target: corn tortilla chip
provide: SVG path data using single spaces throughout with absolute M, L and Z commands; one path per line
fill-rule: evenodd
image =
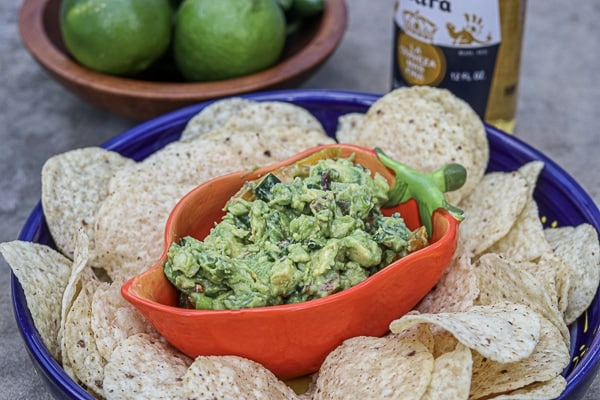
M 86 386 L 89 391 L 98 395 L 103 396 L 103 384 L 104 368 L 105 362 L 98 351 L 91 326 L 91 303 L 93 294 L 99 285 L 106 284 L 95 280 L 91 280 L 86 283 L 77 296 L 71 307 L 66 319 L 63 336 L 65 353 L 64 358 L 68 360 L 68 364 L 74 375 L 78 380 Z
M 444 398 L 457 400 L 468 399 L 470 391 L 472 371 L 472 357 L 470 349 L 463 345 L 458 343 L 455 350 L 441 355 L 435 359 L 431 382 L 426 392 L 421 400 L 436 400 Z
M 511 173 L 495 172 L 486 174 L 467 198 L 460 202 L 460 207 L 465 211 L 465 220 L 459 225 L 459 247 L 475 256 L 480 255 L 509 232 L 524 208 L 528 198 L 529 186 L 525 178 L 515 171 Z
M 550 247 L 544 235 L 544 229 L 540 219 L 537 203 L 530 197 L 517 219 L 507 234 L 489 248 L 487 252 L 500 254 L 516 261 L 533 261 L 539 259 L 542 255 L 550 252 Z
M 460 343 L 455 337 L 452 333 L 444 329 L 439 326 L 433 325 L 431 328 L 434 338 L 434 347 L 433 354 L 435 358 L 437 358 L 444 354 L 454 351 Z M 426 323 L 421 325 L 427 325 Z
M 525 386 L 524 388 L 513 391 L 507 394 L 503 394 L 493 397 L 494 400 L 545 400 L 558 398 L 562 393 L 566 387 L 567 383 L 565 378 L 560 375 L 556 376 L 556 377 L 544 382 L 538 382 Z
M 69 358 L 67 355 L 68 351 L 64 337 L 65 328 L 67 321 L 67 317 L 75 301 L 84 287 L 93 284 L 96 279 L 95 273 L 89 264 L 90 260 L 90 246 L 89 239 L 85 230 L 81 227 L 78 233 L 78 240 L 74 252 L 74 258 L 69 280 L 65 288 L 62 299 L 60 328 L 58 337 L 62 356 L 62 366 L 65 371 L 74 381 L 79 382 L 79 379 L 76 375 Z
M 451 313 L 423 314 L 408 314 L 390 323 L 390 330 L 394 333 L 398 333 L 417 324 L 426 323 L 437 325 L 452 333 L 459 342 L 492 360 L 500 362 L 511 362 L 520 360 L 530 355 L 539 339 L 540 335 L 540 320 L 536 313 L 526 306 L 508 302 L 482 306 L 473 306 L 468 311 Z
M 415 308 L 418 312 L 425 313 L 452 312 L 465 311 L 472 306 L 479 293 L 476 276 L 473 271 L 470 257 L 464 253 L 460 255 L 456 255 L 435 286 L 419 303 Z
M 262 398 L 276 400 L 294 400 L 299 398 L 294 391 L 270 371 L 256 362 L 236 356 L 199 356 L 193 362 L 186 372 L 183 378 L 183 396 L 187 399 L 231 399 L 250 400 Z
M 544 287 L 554 306 L 563 314 L 567 310 L 568 292 L 570 283 L 569 268 L 563 260 L 552 252 L 541 255 L 537 263 L 519 263 L 520 267 L 524 269 L 540 281 Z
M 54 156 L 47 160 L 42 169 L 42 192 L 41 201 L 48 227 L 59 251 L 72 259 L 76 240 L 77 232 L 80 227 L 85 229 L 92 243 L 94 242 L 93 231 L 96 214 L 101 202 L 108 194 L 108 183 L 116 171 L 135 162 L 115 152 L 98 147 L 90 147 L 70 151 Z
M 74 257 L 69 279 L 62 296 L 61 307 L 61 314 L 60 327 L 58 336 L 58 340 L 61 346 L 61 353 L 65 354 L 63 335 L 68 314 L 74 302 L 83 286 L 88 281 L 95 279 L 94 274 L 89 264 L 90 256 L 90 244 L 86 231 L 81 227 L 78 233 L 77 242 L 74 251 Z
M 145 190 L 141 189 L 130 192 L 123 190 L 114 193 L 106 199 L 98 215 L 96 229 L 96 239 L 97 259 L 95 263 L 103 266 L 113 281 L 122 281 L 135 275 L 151 267 L 158 259 L 162 250 L 164 225 L 172 208 L 180 197 L 184 195 L 188 188 L 166 183 L 158 183 Z
M 563 259 L 569 268 L 570 282 L 568 294 L 567 308 L 564 317 L 567 324 L 574 322 L 589 306 L 597 292 L 600 279 L 600 246 L 596 229 L 591 225 L 586 223 L 573 227 L 549 228 L 545 229 L 545 235 L 555 254 Z
M 478 399 L 493 394 L 498 394 L 522 388 L 533 383 L 547 381 L 558 376 L 568 364 L 570 359 L 568 348 L 563 341 L 561 334 L 554 324 L 540 315 L 541 329 L 540 339 L 531 355 L 519 361 L 510 363 L 502 363 L 496 362 L 480 354 L 473 353 L 473 374 L 471 388 L 471 399 Z
M 431 379 L 434 363 L 433 357 L 427 348 L 419 341 L 412 338 L 404 338 L 386 337 L 382 338 L 368 337 L 356 337 L 347 340 L 328 355 L 319 371 L 313 400 L 352 398 L 377 399 L 385 398 L 402 399 L 421 399 L 427 388 Z
M 354 139 L 353 143 L 367 147 L 380 147 L 390 156 L 403 162 L 422 172 L 431 172 L 448 163 L 461 163 L 467 171 L 467 178 L 463 187 L 458 190 L 447 194 L 450 203 L 455 204 L 472 191 L 484 174 L 489 160 L 489 148 L 486 133 L 482 121 L 468 104 L 447 90 L 431 87 L 415 86 L 396 89 L 379 98 L 368 110 L 362 122 L 361 128 L 362 132 Z
M 281 101 L 265 101 L 263 102 L 255 102 L 243 108 L 229 119 L 223 126 L 224 129 L 232 132 L 241 132 L 245 131 L 262 132 L 267 129 L 275 127 L 296 127 L 308 130 L 313 130 L 321 133 L 325 135 L 325 132 L 319 120 L 315 117 L 307 110 L 294 104 Z
M 504 301 L 508 301 L 525 305 L 529 307 L 552 322 L 561 333 L 567 346 L 570 341 L 569 330 L 563 319 L 562 314 L 550 297 L 543 284 L 518 263 L 503 258 L 495 254 L 489 253 L 482 256 L 475 265 L 475 272 L 477 276 L 480 294 L 476 304 L 483 305 L 492 305 Z
M 140 162 L 119 171 L 109 185 L 110 194 L 122 190 L 136 191 L 140 185 L 143 190 L 157 182 L 174 184 L 197 185 L 208 179 L 230 172 L 273 163 L 292 156 L 304 149 L 321 144 L 334 143 L 333 139 L 318 131 L 295 127 L 274 126 L 256 131 L 241 131 L 221 130 L 188 142 L 176 141 L 169 144 Z
M 99 353 L 108 362 L 112 353 L 117 346 L 128 337 L 140 333 L 145 333 L 158 339 L 159 334 L 151 324 L 129 303 L 120 294 L 121 282 L 113 282 L 108 285 L 103 285 L 98 288 L 93 295 L 92 303 L 91 326 Z
M 35 326 L 42 340 L 52 356 L 57 360 L 61 360 L 59 336 L 60 326 L 62 297 L 70 275 L 72 261 L 48 246 L 37 243 L 18 241 L 0 243 L 0 252 L 18 280 L 25 295 L 28 308 Z
M 425 324 L 419 324 L 409 329 L 397 334 L 389 333 L 385 336 L 392 338 L 396 338 L 402 340 L 410 339 L 417 340 L 426 346 L 429 352 L 433 353 L 435 345 L 435 338 L 433 333 L 429 325 Z M 410 311 L 410 313 L 415 313 L 415 311 Z
M 533 198 L 533 193 L 537 183 L 539 177 L 544 168 L 544 162 L 539 160 L 534 160 L 526 163 L 519 167 L 517 171 L 527 182 L 530 189 L 529 195 Z
M 360 113 L 349 113 L 343 115 L 338 118 L 338 122 L 335 135 L 336 139 L 340 143 L 352 144 L 358 141 L 362 131 L 362 122 L 364 118 L 364 114 Z
M 525 179 L 528 185 L 528 199 L 523 209 L 508 234 L 496 243 L 487 251 L 503 255 L 517 261 L 532 261 L 537 259 L 551 250 L 544 236 L 543 229 L 544 229 L 540 219 L 538 207 L 533 197 L 533 193 L 539 176 L 544 167 L 543 161 L 531 161 L 520 167 L 517 172 Z
M 117 399 L 121 400 L 134 399 L 171 399 L 184 398 L 182 393 L 183 387 L 183 377 L 192 361 L 189 357 L 182 354 L 165 342 L 143 333 L 128 337 L 115 349 L 105 367 L 103 387 L 106 400 Z
M 253 103 L 253 101 L 239 97 L 232 97 L 213 102 L 198 113 L 189 120 L 180 137 L 180 141 L 191 141 L 205 134 L 221 127 L 233 116 L 245 107 Z

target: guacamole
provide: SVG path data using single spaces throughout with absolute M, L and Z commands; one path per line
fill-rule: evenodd
M 247 182 L 244 188 L 226 204 L 224 217 L 203 241 L 188 236 L 170 246 L 164 268 L 165 275 L 180 290 L 180 306 L 189 308 L 218 310 L 266 306 L 300 302 L 323 297 L 354 286 L 399 258 L 427 245 L 427 233 L 423 227 L 411 232 L 399 214 L 384 217 L 380 207 L 388 200 L 389 184 L 379 173 L 372 177 L 370 171 L 354 163 L 352 157 L 319 160 L 316 164 L 279 173 L 272 173 L 257 181 Z

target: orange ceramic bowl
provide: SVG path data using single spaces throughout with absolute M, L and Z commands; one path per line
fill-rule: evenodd
M 456 248 L 459 222 L 443 209 L 437 210 L 433 218 L 433 237 L 430 245 L 397 261 L 355 286 L 327 297 L 300 303 L 238 310 L 194 310 L 177 307 L 177 291 L 164 275 L 163 266 L 170 243 L 188 235 L 203 239 L 224 214 L 222 208 L 246 180 L 253 180 L 280 166 L 291 164 L 327 147 L 340 148 L 342 158 L 355 153 L 355 162 L 381 174 L 392 184 L 395 175 L 377 159 L 374 151 L 357 146 L 333 144 L 307 150 L 286 161 L 256 170 L 233 173 L 205 182 L 183 197 L 173 210 L 168 220 L 165 232 L 165 249 L 161 258 L 147 271 L 127 281 L 122 288 L 122 295 L 137 308 L 170 343 L 191 357 L 202 355 L 239 355 L 261 363 L 282 379 L 294 378 L 316 371 L 329 353 L 346 339 L 362 335 L 381 336 L 387 332 L 389 323 L 412 309 L 425 294 L 432 289 L 451 260 Z M 412 200 L 398 206 L 383 210 L 386 215 L 400 211 L 408 227 L 413 230 L 420 225 L 416 203 Z

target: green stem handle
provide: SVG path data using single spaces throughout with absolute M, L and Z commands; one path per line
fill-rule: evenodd
M 415 199 L 418 205 L 420 220 L 425 227 L 430 238 L 432 234 L 432 215 L 439 208 L 444 208 L 455 218 L 461 222 L 464 218 L 464 214 L 462 210 L 448 203 L 445 197 L 444 192 L 456 190 L 463 186 L 467 176 L 467 171 L 462 165 L 454 163 L 445 166 L 429 174 L 418 172 L 412 168 L 386 155 L 379 147 L 375 149 L 378 157 L 383 164 L 395 172 L 395 183 L 389 194 L 389 199 L 385 206 L 394 206 L 410 199 Z

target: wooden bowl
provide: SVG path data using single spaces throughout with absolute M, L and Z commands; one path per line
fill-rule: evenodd
M 104 74 L 85 68 L 70 57 L 62 40 L 59 23 L 60 0 L 25 0 L 21 6 L 18 22 L 20 34 L 25 46 L 41 66 L 66 88 L 89 103 L 135 120 L 146 120 L 184 106 L 212 99 L 260 90 L 289 88 L 297 85 L 312 75 L 317 69 L 333 52 L 343 37 L 347 24 L 347 10 L 344 0 L 327 0 L 324 11 L 320 18 L 315 18 L 302 25 L 300 30 L 288 38 L 280 60 L 276 65 L 260 72 L 237 78 L 219 81 L 197 83 L 184 81 L 178 76 L 166 76 L 150 72 L 135 78 L 118 77 Z

